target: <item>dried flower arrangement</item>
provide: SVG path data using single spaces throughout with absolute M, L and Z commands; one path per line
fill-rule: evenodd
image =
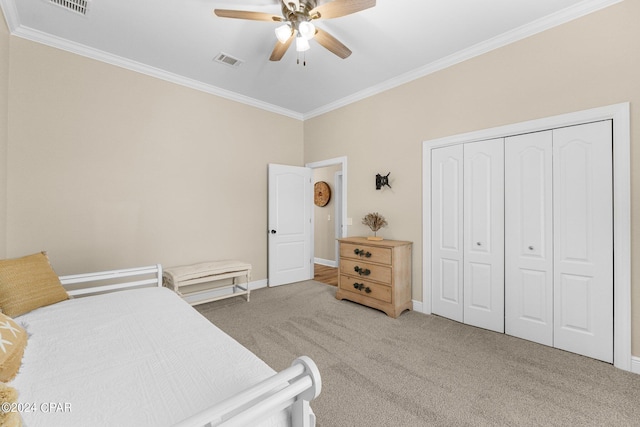
M 374 233 L 374 237 L 368 237 L 369 240 L 382 240 L 382 238 L 377 236 L 377 231 L 382 228 L 387 226 L 388 224 L 385 218 L 381 215 L 376 212 L 372 213 L 368 213 L 362 220 L 362 224 L 367 225 Z

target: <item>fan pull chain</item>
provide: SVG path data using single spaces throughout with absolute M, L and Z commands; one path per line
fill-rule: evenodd
M 303 52 L 303 66 L 306 66 L 306 52 Z M 297 52 L 297 65 L 301 64 L 300 63 L 300 52 Z

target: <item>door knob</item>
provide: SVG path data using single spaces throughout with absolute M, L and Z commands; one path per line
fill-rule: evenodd
M 528 248 L 531 252 L 532 250 L 533 252 L 534 248 L 533 246 L 529 246 Z
M 272 234 L 276 234 L 276 230 L 272 230 L 274 229 L 270 230 L 271 235 Z

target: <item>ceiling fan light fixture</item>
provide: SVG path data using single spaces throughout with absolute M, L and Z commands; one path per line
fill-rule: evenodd
M 310 45 L 307 39 L 300 35 L 296 37 L 296 51 L 299 52 L 304 52 L 310 49 Z
M 315 39 L 319 45 L 342 59 L 349 57 L 352 52 L 341 42 L 326 31 L 316 27 L 311 21 L 318 19 L 328 19 L 337 18 L 353 14 L 376 6 L 376 0 L 268 0 L 268 3 L 279 3 L 281 7 L 281 16 L 273 15 L 268 13 L 242 10 L 214 9 L 214 14 L 219 17 L 257 21 L 278 22 L 282 23 L 275 31 L 278 40 L 275 45 L 269 58 L 270 61 L 280 61 L 295 39 L 299 62 L 301 55 L 305 64 L 304 55 L 298 54 L 310 49 L 309 40 Z M 82 1 L 80 0 L 48 0 L 52 1 Z
M 316 31 L 314 24 L 308 21 L 304 21 L 299 24 L 298 29 L 300 33 L 304 38 L 308 40 L 312 39 L 315 35 Z
M 281 26 L 280 26 L 275 29 L 275 33 L 277 38 L 280 42 L 284 44 L 291 36 L 292 34 L 292 28 L 288 25 L 290 24 L 285 24 Z

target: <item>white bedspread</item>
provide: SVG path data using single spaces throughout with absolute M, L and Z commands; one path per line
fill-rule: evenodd
M 12 384 L 19 392 L 19 403 L 32 405 L 35 410 L 21 413 L 26 427 L 79 426 L 83 427 L 106 426 L 170 426 L 274 374 L 273 370 L 257 357 L 211 323 L 172 292 L 164 288 L 146 288 L 70 300 L 35 310 L 15 319 L 28 330 L 29 337 L 20 372 Z M 288 425 L 289 421 L 283 412 L 262 423 L 263 426 Z

